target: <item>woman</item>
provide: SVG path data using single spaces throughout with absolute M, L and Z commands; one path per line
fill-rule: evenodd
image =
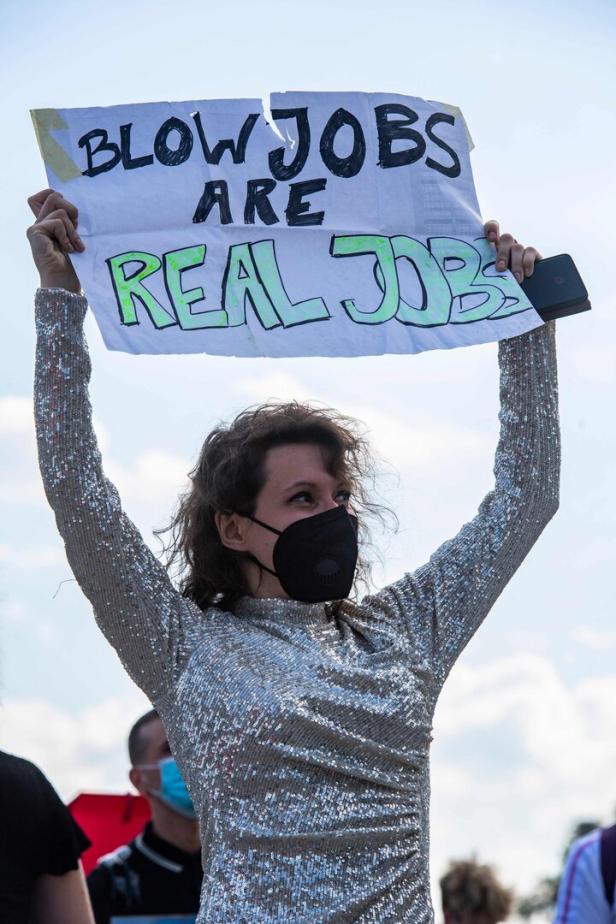
M 551 325 L 499 344 L 501 371 L 501 433 L 495 464 L 496 483 L 473 521 L 417 571 L 358 604 L 346 600 L 353 581 L 357 547 L 355 514 L 361 519 L 365 448 L 348 423 L 336 415 L 292 403 L 249 411 L 208 436 L 175 521 L 176 546 L 187 566 L 179 593 L 121 509 L 115 488 L 104 478 L 92 426 L 87 390 L 90 366 L 82 329 L 86 305 L 68 255 L 81 249 L 76 208 L 48 189 L 29 200 L 37 219 L 28 232 L 42 284 L 37 297 L 36 417 L 42 474 L 72 568 L 94 608 L 99 625 L 161 716 L 200 820 L 205 871 L 199 922 L 431 922 L 428 868 L 429 742 L 434 705 L 450 668 L 558 506 L 559 447 L 554 332 Z M 498 270 L 509 264 L 518 278 L 531 273 L 538 252 L 520 246 L 490 221 L 485 231 L 498 247 Z

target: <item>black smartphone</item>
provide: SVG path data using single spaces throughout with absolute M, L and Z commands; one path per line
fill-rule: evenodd
M 586 289 L 579 273 L 570 255 L 562 254 L 542 259 L 535 264 L 533 275 L 524 279 L 521 286 L 533 306 L 545 322 L 588 310 L 591 306 Z

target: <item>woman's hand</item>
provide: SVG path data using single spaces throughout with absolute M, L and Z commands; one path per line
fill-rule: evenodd
M 36 219 L 34 224 L 27 229 L 27 236 L 29 240 L 35 264 L 39 272 L 41 288 L 58 287 L 76 293 L 81 291 L 80 283 L 70 260 L 69 253 L 82 252 L 85 248 L 76 230 L 78 219 L 78 209 L 59 193 L 48 188 L 28 198 L 28 203 Z
M 484 228 L 486 239 L 494 244 L 497 250 L 496 261 L 496 270 L 501 272 L 509 268 L 517 281 L 521 283 L 525 277 L 532 276 L 534 269 L 534 264 L 542 258 L 540 253 L 534 247 L 525 247 L 517 242 L 510 233 L 500 234 L 498 221 L 490 220 L 485 223 Z

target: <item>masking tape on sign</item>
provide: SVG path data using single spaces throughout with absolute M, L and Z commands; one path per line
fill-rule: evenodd
M 31 115 L 40 150 L 45 164 L 52 169 L 59 180 L 65 182 L 81 176 L 82 172 L 57 141 L 51 134 L 51 131 L 66 130 L 68 126 L 58 111 L 54 109 L 31 110 Z

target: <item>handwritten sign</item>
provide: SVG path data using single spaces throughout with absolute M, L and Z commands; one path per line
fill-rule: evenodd
M 493 247 L 485 241 L 470 165 L 468 132 L 459 110 L 447 105 L 399 95 L 352 93 L 273 93 L 267 110 L 259 99 L 247 99 L 126 105 L 103 108 L 33 111 L 33 118 L 50 185 L 79 206 L 79 231 L 87 250 L 72 258 L 108 348 L 136 353 L 202 352 L 246 356 L 356 355 L 415 352 L 495 340 L 516 335 L 542 323 L 510 272 L 496 273 Z

